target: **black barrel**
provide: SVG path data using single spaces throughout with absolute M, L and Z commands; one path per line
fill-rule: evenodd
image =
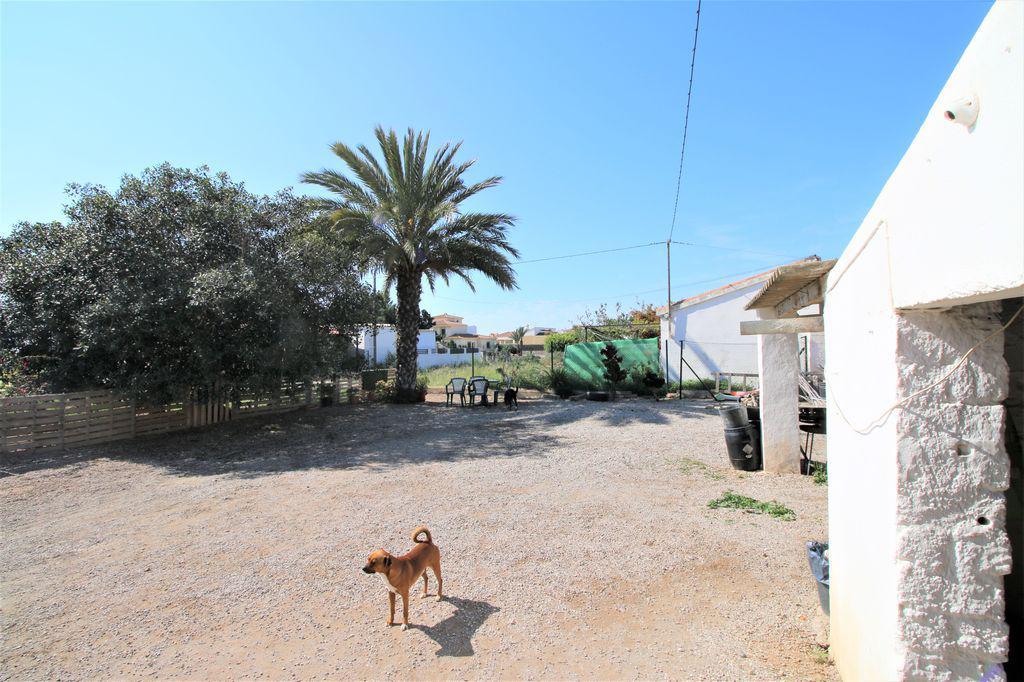
M 719 410 L 720 414 L 727 429 L 744 427 L 748 424 L 747 407 L 739 403 L 734 403 L 723 406 Z
M 754 471 L 759 469 L 761 465 L 761 455 L 758 439 L 754 437 L 757 433 L 752 425 L 748 424 L 740 427 L 725 427 L 725 436 L 727 448 L 731 464 L 736 469 L 746 471 Z

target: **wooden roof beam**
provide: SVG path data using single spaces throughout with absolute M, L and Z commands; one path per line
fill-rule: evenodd
M 800 310 L 809 306 L 824 303 L 825 277 L 818 277 L 775 305 L 776 314 L 780 318 L 796 317 Z
M 768 319 L 741 321 L 740 326 L 740 335 L 786 334 L 824 332 L 823 316 L 818 316 L 791 317 L 776 319 Z

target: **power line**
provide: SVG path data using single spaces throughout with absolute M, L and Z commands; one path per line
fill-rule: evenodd
M 513 261 L 513 265 L 527 264 L 552 261 L 631 250 L 661 245 L 665 242 L 653 242 L 649 243 L 633 245 L 586 252 L 581 252 L 533 259 Z M 740 252 L 775 257 L 788 258 L 790 255 L 777 253 L 746 249 L 735 247 L 729 247 L 680 241 L 672 241 L 671 243 L 684 246 Z
M 650 293 L 656 293 L 666 291 L 666 286 L 653 289 L 626 293 L 613 294 L 583 299 L 566 300 L 550 299 L 527 301 L 516 300 L 504 301 L 487 301 L 460 299 L 434 295 L 433 298 L 447 301 L 471 304 L 497 305 L 539 303 L 552 304 L 561 304 L 582 303 L 594 301 L 612 301 L 632 296 L 637 296 Z M 680 283 L 680 286 L 689 286 L 714 282 L 766 271 L 768 268 L 761 267 L 753 269 L 719 276 L 707 279 L 697 280 Z
M 785 258 L 791 257 L 790 255 L 771 252 L 767 252 L 733 247 L 726 247 L 713 245 L 699 244 L 690 242 L 678 241 L 672 241 L 671 243 L 679 245 L 702 248 L 706 248 L 733 251 L 754 254 Z
M 558 260 L 578 257 L 608 253 L 643 248 L 651 246 L 660 245 L 661 242 L 650 243 L 585 252 L 569 254 L 526 260 L 519 260 L 514 262 L 515 265 L 542 262 Z
M 692 95 L 697 44 L 698 35 L 699 31 L 701 0 L 698 0 L 696 14 L 695 30 L 693 44 L 686 106 L 684 120 L 684 127 L 680 158 L 672 220 L 669 238 L 670 242 L 674 234 L 674 227 L 676 223 L 684 160 L 688 128 L 688 124 Z

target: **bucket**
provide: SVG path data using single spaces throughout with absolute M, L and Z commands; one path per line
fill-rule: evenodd
M 752 425 L 748 424 L 740 427 L 725 427 L 725 436 L 727 449 L 731 464 L 734 469 L 745 471 L 754 471 L 759 469 L 761 465 L 760 447 L 755 437 L 755 431 Z
M 736 403 L 723 406 L 718 410 L 721 416 L 725 425 L 726 429 L 745 427 L 748 423 L 748 419 L 746 406 Z

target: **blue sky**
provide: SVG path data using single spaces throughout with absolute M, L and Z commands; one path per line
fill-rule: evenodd
M 262 194 L 297 185 L 300 172 L 340 164 L 328 151 L 329 142 L 371 143 L 373 126 L 429 128 L 434 140 L 462 139 L 466 156 L 478 159 L 475 176 L 504 175 L 505 184 L 477 198 L 471 208 L 512 213 L 520 219 L 511 237 L 524 260 L 666 240 L 671 221 L 694 21 L 694 3 L 452 3 L 444 4 L 242 3 L 3 3 L 0 12 L 0 234 L 19 221 L 60 219 L 67 182 L 88 182 L 115 187 L 121 176 L 161 162 L 224 171 Z M 837 257 L 857 228 L 986 13 L 989 2 L 705 2 L 702 13 L 690 127 L 675 239 L 722 248 L 673 247 L 673 299 L 803 256 Z M 424 298 L 429 311 L 461 314 L 484 331 L 503 331 L 522 324 L 564 326 L 602 302 L 664 304 L 665 248 L 651 247 L 596 256 L 520 265 L 520 289 L 505 293 L 481 280 L 475 294 L 459 283 Z

